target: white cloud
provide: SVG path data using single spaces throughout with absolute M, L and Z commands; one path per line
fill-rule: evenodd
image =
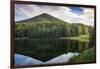
M 93 27 L 94 23 L 94 9 L 90 8 L 84 8 L 83 12 L 84 13 L 79 16 L 80 22 L 83 22 L 88 25 L 92 25 Z
M 54 6 L 40 5 L 30 5 L 26 4 L 28 5 L 20 4 L 21 5 L 17 4 L 16 3 L 15 14 L 22 15 L 23 15 L 23 17 L 22 19 L 18 19 L 21 20 L 24 18 L 24 19 L 26 19 L 39 15 L 43 13 L 46 13 L 51 14 L 51 15 L 56 17 L 67 22 L 74 23 L 82 23 L 88 25 L 92 25 L 93 27 L 94 23 L 94 9 L 90 8 L 83 8 L 82 6 L 83 12 L 83 14 L 79 14 L 81 15 L 72 12 L 70 8 L 68 7 L 58 6 Z M 17 16 L 15 16 L 16 19 L 14 20 L 17 20 Z

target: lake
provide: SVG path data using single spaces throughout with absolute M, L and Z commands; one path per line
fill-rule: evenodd
M 22 38 L 18 39 L 20 38 L 16 39 L 15 40 L 15 53 L 16 53 L 28 56 L 32 58 L 36 59 L 36 61 L 38 60 L 40 62 L 46 62 L 50 63 L 51 61 L 51 63 L 56 60 L 58 60 L 62 56 L 63 57 L 67 57 L 63 60 L 62 61 L 66 60 L 64 61 L 66 61 L 68 56 L 69 58 L 70 54 L 72 56 L 74 53 L 74 56 L 76 52 L 77 54 L 82 52 L 92 47 L 93 46 L 93 42 L 92 40 L 84 41 L 75 40 L 61 39 L 34 39 Z M 59 58 L 57 58 L 58 56 Z

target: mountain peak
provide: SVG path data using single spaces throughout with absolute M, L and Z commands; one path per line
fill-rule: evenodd
M 57 18 L 47 13 L 42 13 L 44 14 L 41 14 L 37 16 L 33 17 L 33 18 L 42 16 L 43 17 L 48 17 Z
M 40 14 L 43 15 L 50 15 L 46 13 L 45 13 Z
M 29 22 L 33 23 L 38 22 L 42 22 L 55 21 L 63 21 L 49 14 L 45 13 L 41 14 L 37 16 L 33 17 L 32 18 L 20 21 L 17 21 L 22 23 L 25 22 Z

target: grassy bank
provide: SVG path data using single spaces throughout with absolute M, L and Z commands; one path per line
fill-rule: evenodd
M 86 35 L 81 35 L 74 37 L 70 37 L 67 39 L 86 39 L 90 38 L 89 35 L 90 34 L 84 34 Z
M 67 39 L 74 40 L 85 41 L 89 41 L 90 37 L 89 38 L 89 34 L 84 34 L 86 35 L 81 35 L 73 37 L 63 37 L 59 39 Z
M 87 62 L 94 62 L 95 60 L 95 54 L 94 47 L 91 48 L 85 51 L 78 56 L 73 57 L 69 62 L 70 63 L 74 63 Z

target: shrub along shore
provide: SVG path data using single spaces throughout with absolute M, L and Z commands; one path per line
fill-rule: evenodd
M 75 63 L 88 62 L 94 62 L 95 60 L 95 54 L 94 49 L 96 48 L 93 47 L 89 49 L 79 54 L 81 55 L 77 56 L 76 56 L 71 59 L 70 59 L 69 63 Z

